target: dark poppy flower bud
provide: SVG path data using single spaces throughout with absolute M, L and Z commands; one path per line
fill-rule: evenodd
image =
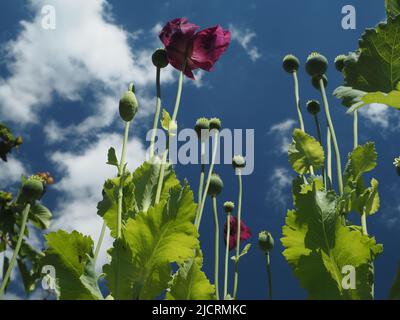
M 125 92 L 121 98 L 119 104 L 119 113 L 122 119 L 126 122 L 132 121 L 135 116 L 138 109 L 138 102 L 135 95 L 133 86 L 132 84 L 130 90 Z
M 308 74 L 312 77 L 316 77 L 319 78 L 323 76 L 326 72 L 328 67 L 328 60 L 322 55 L 316 52 L 312 52 L 308 57 L 306 63 L 306 70 Z
M 235 169 L 240 168 L 244 168 L 246 166 L 246 162 L 244 157 L 240 155 L 235 155 L 232 160 L 232 164 Z
M 210 183 L 208 190 L 208 194 L 211 196 L 215 196 L 219 195 L 223 188 L 223 182 L 219 175 L 215 173 L 211 174 Z
M 222 127 L 221 122 L 222 121 L 218 118 L 211 118 L 209 121 L 209 126 L 210 130 L 216 129 L 216 130 L 220 131 Z
M 233 202 L 229 201 L 228 201 L 224 203 L 224 209 L 226 213 L 230 213 L 234 210 L 235 206 Z
M 159 48 L 153 53 L 152 58 L 153 65 L 158 68 L 164 68 L 168 66 L 168 64 L 169 64 L 166 50 L 162 48 Z
M 293 73 L 297 71 L 299 68 L 300 63 L 297 57 L 291 54 L 287 55 L 286 55 L 283 60 L 283 67 L 285 71 L 289 73 Z
M 317 115 L 320 111 L 320 103 L 318 101 L 314 100 L 311 100 L 307 102 L 307 109 L 309 113 L 313 115 Z
M 334 61 L 335 66 L 338 71 L 341 72 L 343 71 L 345 65 L 345 61 L 346 57 L 345 55 L 340 55 L 336 57 Z
M 194 129 L 196 132 L 198 137 L 201 138 L 206 138 L 207 135 L 204 134 L 209 131 L 210 127 L 210 124 L 208 119 L 203 117 L 204 118 L 199 118 L 196 122 Z
M 274 240 L 270 232 L 265 231 L 261 231 L 259 234 L 258 241 L 259 248 L 265 253 L 268 253 L 273 250 L 274 246 Z
M 24 182 L 21 190 L 21 194 L 24 200 L 28 202 L 33 202 L 40 199 L 44 191 L 44 186 L 42 178 L 38 176 L 35 175 L 30 177 Z
M 320 90 L 320 81 L 321 77 L 313 77 L 312 80 L 312 85 L 313 85 L 315 89 Z M 322 78 L 324 84 L 324 88 L 326 88 L 328 84 L 328 79 L 326 75 L 323 75 Z

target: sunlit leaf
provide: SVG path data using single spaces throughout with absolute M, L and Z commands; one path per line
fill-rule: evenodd
M 400 1 L 398 0 L 385 0 L 385 4 L 388 17 L 395 17 L 399 15 L 400 13 Z
M 107 160 L 108 158 L 107 164 L 112 165 L 118 167 L 119 167 L 118 159 L 117 158 L 115 149 L 112 146 L 110 149 L 109 147 L 108 153 Z
M 37 228 L 42 229 L 48 229 L 50 226 L 52 215 L 49 209 L 39 203 L 36 203 L 31 206 L 29 214 L 29 218 L 30 220 Z
M 161 126 L 165 131 L 169 131 L 169 128 L 171 119 L 170 115 L 167 110 L 163 109 L 162 111 Z

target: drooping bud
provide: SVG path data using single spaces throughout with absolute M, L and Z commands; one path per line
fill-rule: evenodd
M 232 211 L 233 213 L 233 211 L 235 207 L 234 203 L 230 201 L 228 201 L 224 203 L 224 209 L 226 213 L 230 214 Z
M 283 67 L 285 71 L 289 73 L 293 73 L 297 71 L 299 68 L 300 63 L 297 57 L 291 54 L 287 55 L 286 55 L 283 60 Z
M 320 111 L 320 103 L 318 101 L 314 100 L 309 100 L 307 103 L 307 110 L 310 114 L 315 115 L 317 115 Z
M 323 80 L 324 88 L 326 88 L 328 84 L 328 79 L 326 75 L 321 76 L 323 77 L 313 77 L 312 80 L 312 84 L 315 89 L 320 90 L 320 79 L 322 79 Z
M 307 72 L 311 77 L 315 77 L 319 78 L 323 76 L 326 72 L 328 67 L 328 61 L 325 56 L 322 55 L 316 52 L 312 52 L 308 57 L 306 63 L 306 70 Z
M 44 182 L 43 180 L 40 176 L 34 175 L 30 177 L 23 183 L 21 191 L 21 195 L 25 201 L 29 202 L 33 202 L 40 199 L 44 191 Z
M 244 167 L 246 166 L 246 162 L 244 157 L 240 155 L 235 155 L 232 160 L 232 164 L 235 169 L 245 168 Z
M 194 129 L 196 132 L 199 139 L 205 139 L 208 135 L 204 133 L 208 133 L 210 128 L 210 123 L 208 119 L 203 117 L 201 118 L 199 118 L 196 122 Z
M 259 248 L 266 254 L 273 250 L 274 246 L 274 240 L 270 232 L 265 231 L 261 231 L 259 234 L 258 241 Z
M 223 182 L 219 175 L 215 173 L 211 174 L 210 183 L 208 190 L 208 194 L 213 197 L 219 195 L 223 188 Z
M 218 118 L 212 118 L 209 120 L 209 124 L 210 130 L 216 129 L 216 130 L 220 131 L 222 127 L 221 120 Z
M 345 55 L 340 55 L 336 57 L 334 61 L 335 66 L 338 71 L 341 72 L 343 71 L 345 65 L 345 61 L 346 57 Z
M 158 48 L 153 54 L 152 57 L 152 62 L 154 66 L 161 69 L 167 67 L 169 63 L 166 50 L 162 48 Z
M 138 109 L 138 102 L 135 95 L 135 90 L 133 85 L 131 85 L 129 90 L 124 93 L 120 100 L 119 105 L 119 113 L 122 119 L 126 122 L 132 121 L 136 114 Z

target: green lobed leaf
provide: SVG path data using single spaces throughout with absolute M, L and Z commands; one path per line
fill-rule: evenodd
M 282 243 L 285 248 L 283 255 L 292 267 L 302 287 L 307 290 L 310 299 L 371 299 L 371 282 L 366 280 L 370 278 L 371 271 L 368 266 L 374 257 L 382 251 L 382 247 L 376 244 L 375 239 L 362 234 L 359 230 L 343 225 L 338 217 L 336 206 L 338 198 L 334 192 L 319 191 L 315 189 L 306 193 L 296 195 L 297 203 L 296 210 L 288 211 L 286 219 L 286 224 L 283 228 L 283 234 Z M 343 277 L 342 268 L 349 265 L 356 269 L 356 289 L 345 290 L 342 286 Z
M 377 162 L 377 153 L 375 147 L 375 143 L 369 142 L 364 145 L 360 145 L 355 149 L 352 152 L 349 156 L 348 162 L 346 166 L 344 174 L 345 182 L 349 183 L 351 181 L 356 182 L 363 174 L 373 170 L 376 166 Z
M 56 286 L 56 290 L 59 294 L 58 298 L 62 300 L 98 300 L 103 299 L 97 283 L 97 278 L 94 270 L 93 253 L 92 255 L 93 243 L 91 238 L 83 235 L 75 231 L 68 233 L 60 229 L 59 231 L 51 233 L 46 236 L 48 247 L 45 252 L 45 256 L 42 260 L 42 265 L 49 265 L 55 267 Z
M 113 258 L 110 264 L 105 266 L 103 270 L 106 275 L 108 286 L 113 297 L 117 291 L 120 299 L 153 299 L 160 295 L 168 286 L 170 280 L 172 263 L 182 264 L 194 256 L 194 250 L 199 247 L 198 234 L 193 222 L 195 217 L 197 205 L 194 203 L 193 194 L 187 184 L 183 188 L 178 185 L 171 189 L 169 199 L 160 201 L 157 205 L 139 213 L 133 218 L 129 218 L 123 231 L 123 249 L 118 254 L 115 247 L 109 251 Z M 130 289 L 120 289 L 122 285 Z M 123 268 L 117 266 L 122 263 Z
M 395 17 L 399 15 L 400 13 L 400 1 L 398 0 L 385 0 L 385 4 L 386 10 L 388 17 Z
M 293 133 L 293 143 L 289 147 L 288 155 L 289 157 L 289 161 L 296 172 L 300 174 L 304 174 L 309 171 L 310 165 L 316 170 L 320 169 L 324 164 L 324 153 L 323 149 L 321 145 L 316 139 L 299 129 L 295 129 Z
M 50 226 L 51 221 L 52 217 L 52 214 L 48 208 L 41 204 L 37 202 L 31 206 L 29 214 L 29 218 L 33 225 L 38 228 L 43 230 L 44 229 L 48 229 Z
M 117 158 L 115 149 L 112 146 L 110 149 L 109 147 L 107 158 L 107 164 L 114 166 L 119 167 L 118 159 Z

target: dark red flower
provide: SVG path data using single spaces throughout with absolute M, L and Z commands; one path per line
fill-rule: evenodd
M 238 221 L 236 217 L 234 216 L 230 216 L 230 230 L 229 245 L 229 249 L 231 250 L 235 248 L 238 234 L 237 233 Z M 251 232 L 250 228 L 243 223 L 243 221 L 241 221 L 240 236 L 240 240 L 243 241 L 249 239 L 251 236 Z M 227 222 L 225 222 L 224 229 L 224 239 L 226 245 L 227 226 Z
M 170 64 L 180 71 L 185 63 L 184 74 L 194 80 L 193 70 L 200 68 L 207 71 L 211 70 L 216 62 L 228 47 L 231 39 L 231 35 L 230 31 L 222 29 L 219 25 L 196 32 L 200 27 L 189 22 L 187 18 L 177 18 L 167 23 L 161 31 L 159 36 L 165 47 Z

